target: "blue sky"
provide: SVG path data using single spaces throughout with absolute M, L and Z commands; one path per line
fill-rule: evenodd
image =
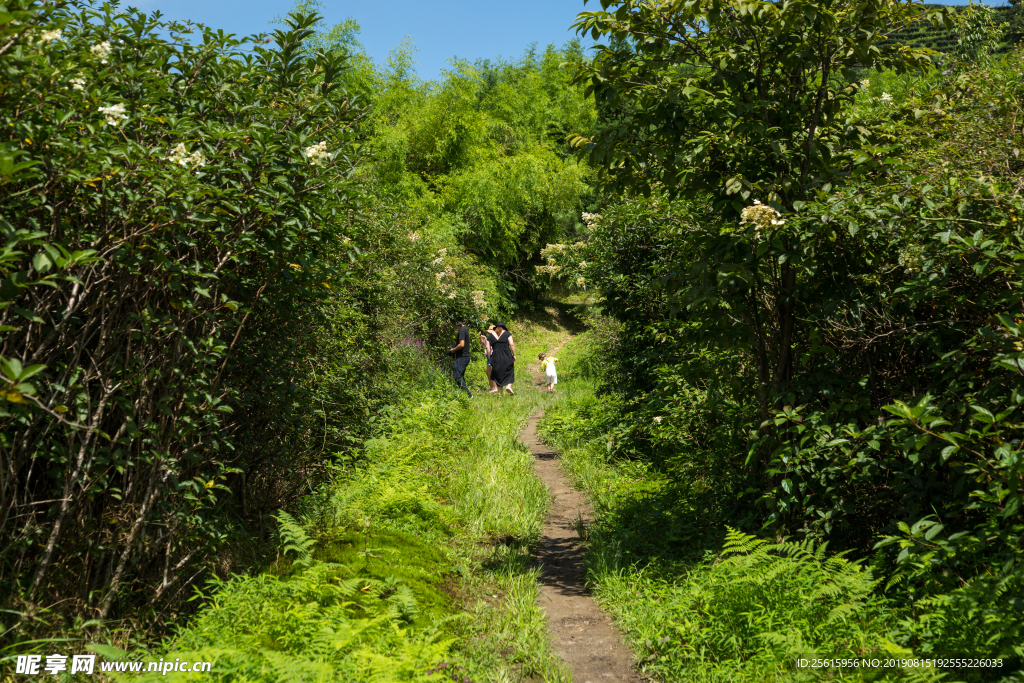
M 330 26 L 351 17 L 361 25 L 360 39 L 373 60 L 382 64 L 390 51 L 408 35 L 416 45 L 417 74 L 424 79 L 436 79 L 449 58 L 456 56 L 472 61 L 483 58 L 518 57 L 533 42 L 542 48 L 551 42 L 560 45 L 576 36 L 570 29 L 577 13 L 586 9 L 600 9 L 599 1 L 593 0 L 585 7 L 581 0 L 324 0 L 326 21 Z M 124 0 L 124 6 L 131 5 L 148 12 L 160 10 L 167 19 L 190 19 L 237 35 L 269 31 L 272 17 L 285 14 L 292 5 L 290 0 Z

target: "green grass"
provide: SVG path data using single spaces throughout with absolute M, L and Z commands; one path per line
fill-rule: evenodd
M 529 387 L 527 366 L 540 350 L 552 348 L 567 334 L 556 315 L 542 314 L 512 323 L 519 351 L 517 396 L 501 399 L 486 393 L 482 362 L 471 363 L 468 375 L 477 396 L 471 401 L 439 372 L 390 415 L 378 438 L 368 441 L 354 464 L 340 465 L 334 480 L 303 500 L 293 517 L 281 515 L 281 553 L 257 576 L 236 576 L 207 585 L 204 609 L 160 648 L 158 656 L 213 661 L 213 672 L 201 675 L 204 681 L 451 681 L 569 681 L 566 666 L 551 653 L 547 627 L 537 603 L 539 589 L 531 558 L 549 501 L 547 491 L 533 473 L 533 457 L 517 438 L 529 415 L 547 403 L 547 396 Z M 172 672 L 160 679 L 189 681 L 192 675 Z M 141 650 L 132 657 L 155 656 Z
M 605 432 L 614 398 L 596 396 L 597 379 L 606 369 L 594 355 L 606 353 L 592 332 L 576 337 L 561 354 L 562 393 L 540 425 L 543 436 L 562 450 L 562 466 L 575 486 L 587 492 L 596 514 L 596 522 L 586 530 L 588 584 L 604 608 L 613 616 L 639 658 L 643 672 L 656 681 L 705 682 L 940 680 L 931 670 L 803 669 L 796 666 L 797 658 L 910 655 L 887 638 L 898 616 L 874 593 L 875 581 L 868 570 L 812 547 L 762 543 L 750 536 L 730 530 L 703 505 L 698 482 L 681 481 L 644 460 L 611 459 Z

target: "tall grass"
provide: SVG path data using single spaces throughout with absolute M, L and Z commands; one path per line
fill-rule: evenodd
M 915 652 L 897 645 L 893 636 L 902 616 L 877 594 L 877 580 L 868 568 L 828 553 L 825 546 L 765 541 L 726 527 L 726 521 L 713 518 L 713 511 L 700 506 L 699 483 L 678 481 L 642 459 L 612 459 L 608 433 L 617 422 L 614 398 L 596 394 L 604 370 L 595 355 L 608 351 L 594 334 L 580 335 L 560 355 L 561 394 L 540 425 L 543 436 L 562 450 L 561 464 L 575 486 L 587 492 L 596 514 L 596 522 L 586 530 L 588 582 L 602 606 L 612 614 L 640 660 L 640 669 L 654 680 L 691 683 L 744 682 L 955 680 L 947 674 L 916 667 L 823 669 L 800 668 L 798 660 L 822 658 L 912 659 Z
M 292 515 L 281 513 L 279 555 L 260 575 L 215 581 L 206 587 L 207 606 L 160 649 L 162 656 L 213 661 L 213 670 L 203 680 L 463 681 L 569 680 L 564 666 L 550 651 L 547 626 L 537 605 L 538 587 L 529 549 L 538 541 L 549 493 L 533 474 L 532 456 L 517 438 L 527 419 L 546 398 L 528 387 L 524 354 L 550 345 L 563 331 L 556 326 L 517 325 L 521 373 L 517 395 L 500 400 L 486 393 L 481 358 L 469 366 L 475 399 L 458 393 L 441 367 L 432 366 L 408 400 L 392 409 L 378 437 L 367 442 L 354 459 L 338 463 L 331 481 L 304 499 Z M 165 679 L 185 680 L 189 674 L 171 673 Z

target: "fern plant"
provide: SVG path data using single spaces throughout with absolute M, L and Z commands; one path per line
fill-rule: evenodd
M 895 620 L 893 610 L 875 590 L 879 582 L 868 568 L 827 551 L 826 544 L 815 545 L 812 541 L 774 543 L 729 528 L 720 551 L 697 564 L 684 578 L 674 583 L 640 573 L 603 572 L 598 587 L 599 594 L 615 611 L 647 670 L 666 680 L 686 682 L 731 680 L 737 683 L 821 681 L 825 671 L 796 666 L 800 658 L 879 658 L 893 655 L 895 647 L 907 657 L 914 653 L 899 648 L 888 637 Z M 850 669 L 826 672 L 831 681 L 941 680 L 940 671 Z
M 438 625 L 412 629 L 410 622 L 418 613 L 417 601 L 409 587 L 396 580 L 377 580 L 352 575 L 353 569 L 340 565 L 312 560 L 303 570 L 283 577 L 265 573 L 254 577 L 234 577 L 219 584 L 212 603 L 168 645 L 178 658 L 213 662 L 212 672 L 204 675 L 204 680 L 273 683 L 281 681 L 340 681 L 366 683 L 385 680 L 418 683 L 442 680 L 430 667 L 447 657 L 453 641 L 445 637 Z M 311 545 L 291 527 L 289 552 L 299 552 L 301 562 L 310 551 Z M 186 680 L 189 675 L 171 672 L 167 677 L 151 674 L 152 680 Z M 286 519 L 282 530 L 296 523 L 294 519 Z
M 304 569 L 312 563 L 315 540 L 310 538 L 301 524 L 291 515 L 285 511 L 281 511 L 275 519 L 279 525 L 279 532 L 281 540 L 281 550 L 283 554 L 294 552 L 296 556 L 295 565 Z

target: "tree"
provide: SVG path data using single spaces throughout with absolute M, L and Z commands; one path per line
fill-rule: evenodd
M 874 157 L 861 152 L 872 143 L 870 131 L 845 113 L 860 89 L 853 70 L 858 67 L 919 72 L 930 64 L 930 50 L 885 43 L 887 34 L 921 18 L 925 6 L 900 0 L 782 0 L 601 0 L 603 11 L 580 13 L 575 29 L 607 44 L 597 44 L 594 60 L 576 62 L 576 76 L 604 111 L 625 111 L 617 125 L 605 125 L 595 137 L 574 139 L 582 155 L 599 167 L 610 189 L 695 197 L 710 193 L 724 219 L 735 218 L 755 197 L 766 201 L 763 211 L 797 212 L 816 189 L 826 191 Z M 790 256 L 802 240 L 798 224 L 774 236 L 750 261 L 740 297 L 751 303 L 744 318 L 757 352 L 762 414 L 767 415 L 770 391 L 776 395 L 791 375 L 796 311 L 797 267 Z M 736 245 L 709 244 L 710 253 L 736 253 Z M 928 12 L 932 21 L 949 21 L 944 9 Z M 726 281 L 736 281 L 735 264 L 721 271 Z M 683 276 L 679 286 L 693 288 L 692 278 Z M 716 227 L 709 236 L 714 243 L 719 234 Z M 767 305 L 768 316 L 757 310 Z
M 995 11 L 987 5 L 970 0 L 969 5 L 957 13 L 954 22 L 957 34 L 957 42 L 953 49 L 953 54 L 962 62 L 986 62 L 997 49 L 1004 36 L 1007 26 L 995 22 Z
M 0 13 L 0 50 L 5 50 L 0 81 L 0 231 L 7 247 L 0 253 L 0 466 L 0 590 L 6 610 L 18 601 L 68 605 L 107 619 L 131 605 L 172 601 L 239 531 L 265 480 L 277 502 L 291 477 L 307 486 L 313 459 L 283 445 L 300 429 L 303 406 L 294 381 L 298 347 L 311 337 L 308 311 L 346 283 L 350 254 L 340 237 L 344 218 L 355 211 L 351 164 L 355 110 L 334 98 L 345 63 L 342 54 L 309 54 L 302 48 L 318 17 L 293 13 L 282 30 L 242 39 L 209 28 L 192 37 L 194 27 L 131 10 L 75 4 L 39 8 L 30 0 L 19 0 Z M 276 428 L 270 438 L 254 438 L 271 421 Z M 244 473 L 248 485 L 230 487 Z
M 1020 0 L 1009 0 L 1010 8 L 1006 15 L 1007 20 L 1005 28 L 1007 37 L 1011 43 L 1017 43 L 1024 35 L 1024 1 Z
M 858 91 L 853 69 L 860 67 L 901 71 L 921 70 L 930 64 L 929 50 L 884 43 L 886 35 L 920 18 L 924 5 L 898 0 L 805 0 L 774 2 L 763 0 L 602 0 L 603 11 L 580 13 L 575 29 L 598 40 L 609 39 L 608 44 L 597 44 L 594 60 L 576 62 L 577 82 L 587 83 L 599 106 L 631 108 L 630 118 L 594 137 L 575 139 L 583 154 L 604 170 L 609 186 L 648 193 L 657 186 L 675 194 L 714 193 L 738 214 L 753 194 L 792 211 L 811 189 L 826 185 L 850 170 L 851 152 L 863 146 L 866 132 L 841 116 Z M 934 21 L 946 20 L 944 9 L 927 14 Z

